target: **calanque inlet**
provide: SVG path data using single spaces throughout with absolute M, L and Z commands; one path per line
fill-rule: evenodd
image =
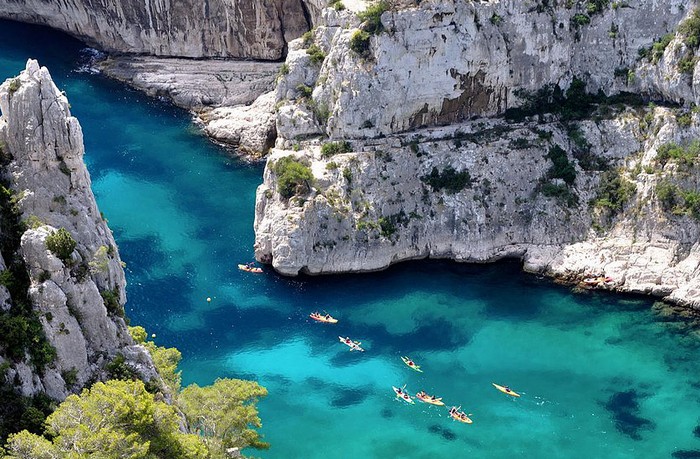
M 578 457 L 610 453 L 610 457 L 700 457 L 700 425 L 688 401 L 699 398 L 695 361 L 700 288 L 700 8 L 692 1 L 533 0 L 447 1 L 280 0 L 181 2 L 0 1 L 0 192 L 0 458 L 21 458 L 430 457 L 469 453 L 482 457 Z M 513 429 L 512 445 L 498 441 L 498 426 Z M 312 448 L 317 437 L 338 446 L 331 452 Z

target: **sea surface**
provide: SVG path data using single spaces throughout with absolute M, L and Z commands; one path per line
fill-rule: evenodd
M 129 318 L 157 335 L 157 344 L 178 347 L 183 353 L 182 369 L 185 383 L 209 384 L 218 377 L 254 378 L 269 389 L 269 396 L 259 403 L 263 436 L 273 445 L 269 451 L 247 453 L 265 458 L 571 458 L 700 458 L 700 342 L 678 322 L 663 320 L 652 311 L 652 300 L 597 293 L 576 294 L 543 278 L 522 274 L 516 262 L 479 266 L 437 261 L 403 263 L 378 274 L 287 279 L 268 271 L 260 276 L 237 271 L 236 264 L 252 261 L 254 197 L 263 166 L 238 161 L 200 135 L 187 113 L 84 69 L 88 54 L 79 42 L 45 29 L 0 20 L 0 81 L 18 73 L 30 56 L 49 68 L 59 87 L 65 90 L 85 133 L 86 159 L 99 207 L 110 222 L 127 268 Z M 404 386 L 412 394 L 422 389 L 471 414 L 471 426 L 450 420 L 446 408 L 397 401 L 391 386 Z M 313 323 L 307 315 L 314 310 L 327 311 L 340 320 L 335 326 Z M 338 341 L 339 334 L 361 341 L 366 352 L 352 352 Z M 491 383 L 507 384 L 522 397 L 515 398 L 495 390 Z M 414 372 L 401 362 L 403 355 L 413 358 L 425 372 Z

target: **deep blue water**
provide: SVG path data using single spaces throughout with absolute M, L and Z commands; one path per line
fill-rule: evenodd
M 84 131 L 87 162 L 100 209 L 106 215 L 127 265 L 129 317 L 157 335 L 158 344 L 180 348 L 185 383 L 208 384 L 218 377 L 255 378 L 271 392 L 259 405 L 265 438 L 273 447 L 265 453 L 249 452 L 267 458 L 434 458 L 461 455 L 489 458 L 664 458 L 700 450 L 700 373 L 697 368 L 699 341 L 676 323 L 660 321 L 652 312 L 649 300 L 600 294 L 576 295 L 545 280 L 522 274 L 516 262 L 474 267 L 439 261 L 408 263 L 375 274 L 296 279 L 286 279 L 273 274 L 251 275 L 238 271 L 235 264 L 252 260 L 254 193 L 263 169 L 231 158 L 196 132 L 188 114 L 97 75 L 76 72 L 82 59 L 78 42 L 46 29 L 0 21 L 0 80 L 17 74 L 29 56 L 48 66 L 59 87 L 65 90 Z M 452 422 L 444 408 L 405 404 L 394 399 L 391 385 L 405 385 L 412 394 L 422 389 L 443 397 L 448 404 L 461 405 L 474 419 L 472 426 Z M 341 320 L 337 325 L 312 324 L 306 315 L 316 309 L 326 310 Z M 366 353 L 350 352 L 337 340 L 339 334 L 361 340 Z M 490 383 L 507 384 L 523 395 L 518 400 L 496 391 Z M 413 372 L 400 361 L 407 354 L 423 367 L 424 373 Z

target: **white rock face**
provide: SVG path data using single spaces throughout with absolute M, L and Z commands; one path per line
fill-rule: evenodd
M 642 78 L 629 82 L 627 69 L 634 71 L 639 64 L 638 50 L 675 28 L 688 13 L 687 2 L 680 0 L 663 1 L 645 0 L 632 7 L 607 8 L 588 17 L 590 24 L 576 26 L 574 15 L 583 13 L 575 8 L 535 6 L 535 2 L 516 0 L 477 2 L 425 0 L 417 7 L 385 12 L 381 19 L 388 32 L 371 36 L 368 56 L 362 57 L 350 49 L 350 39 L 358 30 L 359 21 L 352 15 L 339 15 L 327 8 L 321 16 L 325 22 L 316 29 L 317 42 L 328 53 L 316 81 L 306 84 L 314 88 L 314 104 L 328 108 L 329 114 L 325 132 L 333 138 L 363 138 L 407 131 L 426 126 L 451 124 L 475 117 L 495 115 L 520 104 L 519 90 L 535 91 L 549 84 L 558 84 L 565 90 L 575 76 L 584 79 L 590 92 L 601 90 L 607 94 L 643 91 L 661 95 L 669 92 L 673 83 L 661 78 L 653 78 L 656 84 L 644 83 Z M 277 92 L 279 100 L 291 99 L 289 91 L 300 79 L 294 69 L 297 58 L 291 51 L 287 59 L 293 84 L 281 83 L 282 93 Z M 279 136 L 288 139 L 293 137 L 280 129 Z
M 69 33 L 106 51 L 163 56 L 196 57 L 233 57 L 275 60 L 282 58 L 288 41 L 299 36 L 310 28 L 311 19 L 302 0 L 209 0 L 205 2 L 190 0 L 89 0 L 46 1 L 42 0 L 0 0 L 0 17 L 15 20 L 46 25 Z
M 479 120 L 448 128 L 431 129 L 381 139 L 353 142 L 354 152 L 322 158 L 317 147 L 308 146 L 300 152 L 275 150 L 268 160 L 263 183 L 258 189 L 255 222 L 257 259 L 268 263 L 285 275 L 375 271 L 399 261 L 418 258 L 447 258 L 468 262 L 483 262 L 515 257 L 524 260 L 526 270 L 553 275 L 572 282 L 595 276 L 611 276 L 618 290 L 658 295 L 682 303 L 700 307 L 700 230 L 697 220 L 663 211 L 656 196 L 657 182 L 672 177 L 673 165 L 662 169 L 655 160 L 656 148 L 669 141 L 683 142 L 700 134 L 697 119 L 689 130 L 679 129 L 670 110 L 656 108 L 654 124 L 659 128 L 657 136 L 639 130 L 641 115 L 630 110 L 610 121 L 578 123 L 578 128 L 590 144 L 590 154 L 626 168 L 623 176 L 636 185 L 636 193 L 621 213 L 611 219 L 589 202 L 597 197 L 602 172 L 582 170 L 579 160 L 568 154 L 578 173 L 570 190 L 577 195 L 578 204 L 567 206 L 563 200 L 543 195 L 543 184 L 564 185 L 563 181 L 549 177 L 552 163 L 546 156 L 555 144 L 570 152 L 577 149 L 561 124 L 508 124 L 495 120 Z M 309 165 L 315 178 L 312 192 L 287 200 L 280 197 L 274 163 L 288 154 Z M 434 169 L 442 173 L 448 168 L 469 173 L 469 183 L 457 192 L 433 189 L 428 178 Z
M 291 43 L 286 63 L 287 71 L 277 86 L 277 148 L 269 159 L 256 201 L 256 257 L 286 275 L 368 271 L 381 269 L 401 260 L 430 257 L 480 263 L 512 256 L 523 260 L 525 270 L 556 276 L 572 283 L 588 277 L 608 276 L 614 279 L 606 288 L 651 294 L 682 304 L 700 307 L 700 229 L 697 220 L 684 212 L 670 212 L 659 203 L 658 184 L 669 181 L 685 190 L 700 190 L 697 168 L 688 173 L 672 162 L 665 165 L 656 160 L 658 147 L 669 142 L 686 144 L 699 136 L 698 117 L 687 109 L 635 108 L 592 122 L 560 123 L 551 115 L 510 124 L 496 117 L 528 100 L 526 96 L 546 87 L 567 89 L 575 77 L 584 81 L 588 92 L 611 95 L 628 92 L 679 104 L 699 103 L 700 70 L 690 50 L 676 28 L 693 13 L 687 2 L 646 0 L 630 5 L 617 2 L 590 16 L 577 1 L 569 10 L 560 4 L 511 0 L 480 2 L 424 0 L 418 4 L 385 12 L 381 18 L 386 31 L 369 37 L 369 49 L 363 56 L 350 49 L 351 40 L 362 25 L 354 13 L 323 10 L 313 41 L 327 55 L 321 64 L 313 64 L 301 39 Z M 603 174 L 590 162 L 601 160 L 620 170 L 619 176 L 636 186 L 636 192 L 617 213 L 590 202 L 597 199 Z M 314 175 L 310 191 L 298 186 L 296 196 L 288 200 L 280 197 L 275 163 L 288 155 L 309 166 Z M 577 173 L 571 185 L 552 175 L 553 162 L 546 156 L 555 144 L 563 149 Z M 319 152 L 325 136 L 351 141 L 353 152 L 323 158 Z M 639 51 L 669 32 L 676 34 L 657 62 L 639 56 Z M 450 192 L 444 186 L 466 171 L 470 178 Z
M 259 96 L 250 106 L 243 105 L 232 107 L 220 107 L 200 114 L 199 118 L 204 125 L 205 133 L 216 140 L 226 144 L 235 146 L 240 153 L 250 157 L 257 158 L 262 157 L 273 146 L 276 133 L 275 124 L 275 94 L 271 92 Z
M 101 377 L 106 360 L 134 345 L 124 320 L 106 307 L 101 292 L 111 292 L 122 309 L 125 299 L 125 280 L 120 258 L 111 232 L 100 215 L 90 185 L 90 178 L 83 162 L 84 149 L 81 129 L 77 119 L 71 116 L 67 99 L 55 86 L 46 68 L 40 67 L 36 61 L 30 59 L 20 76 L 0 84 L 0 143 L 12 159 L 5 174 L 11 183 L 23 218 L 33 227 L 22 235 L 20 252 L 32 281 L 28 294 L 34 308 L 39 313 L 46 337 L 57 350 L 57 359 L 40 377 L 27 370 L 27 365 L 18 363 L 9 371 L 18 375 L 23 394 L 29 395 L 42 391 L 57 399 L 62 399 L 72 390 L 77 390 L 88 380 Z M 69 231 L 77 243 L 70 260 L 65 263 L 47 249 L 46 238 L 59 227 Z M 76 372 L 76 383 L 68 388 L 62 376 L 69 372 Z M 151 362 L 148 374 L 155 373 Z
M 244 105 L 250 104 L 263 94 L 274 89 L 274 81 L 280 67 L 280 63 L 225 60 L 200 60 L 169 58 L 146 56 L 113 56 L 99 63 L 99 68 L 110 77 L 123 81 L 153 97 L 168 97 L 178 106 L 196 112 L 213 107 Z

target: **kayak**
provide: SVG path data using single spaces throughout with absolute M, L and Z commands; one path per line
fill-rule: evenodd
M 263 272 L 262 268 L 256 267 L 251 267 L 247 265 L 242 264 L 238 264 L 238 269 L 244 271 L 254 273 L 261 273 Z
M 416 394 L 416 398 L 425 403 L 426 403 L 438 406 L 443 406 L 445 405 L 441 397 L 434 397 L 429 395 L 422 391 Z
M 417 365 L 408 357 L 406 357 L 402 356 L 401 358 L 404 363 L 410 368 L 416 370 L 414 371 L 423 372 L 420 368 L 421 367 Z
M 412 399 L 408 393 L 404 392 L 402 389 L 392 386 L 397 398 L 399 398 L 406 402 L 411 404 L 415 404 L 415 403 Z
M 520 397 L 520 395 L 512 390 L 505 386 L 497 385 L 499 384 L 492 383 L 495 388 L 504 393 L 508 395 L 510 395 L 514 397 Z
M 449 413 L 451 417 L 455 420 L 460 422 L 470 424 L 474 422 L 468 417 L 466 413 L 459 411 L 459 408 L 455 407 L 453 407 L 450 411 Z
M 317 312 L 314 312 L 309 315 L 309 317 L 318 322 L 335 324 L 339 321 L 329 315 L 323 315 Z
M 364 349 L 360 347 L 361 342 L 351 340 L 349 337 L 345 338 L 339 336 L 339 341 L 351 348 L 350 349 L 350 351 L 356 350 L 364 353 Z

